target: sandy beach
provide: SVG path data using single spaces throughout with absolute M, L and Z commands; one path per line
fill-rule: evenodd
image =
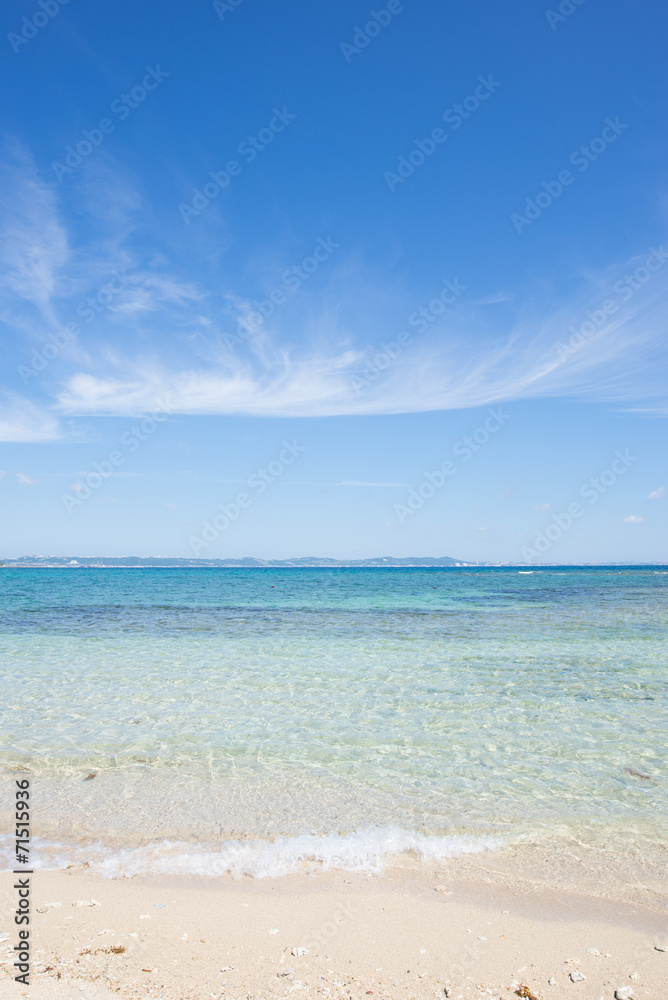
M 32 926 L 34 954 L 30 988 L 12 982 L 10 951 L 14 941 L 12 875 L 2 873 L 3 936 L 0 996 L 100 1000 L 108 996 L 173 1000 L 309 997 L 402 1000 L 443 997 L 466 1000 L 520 996 L 550 998 L 658 1000 L 666 994 L 668 926 L 665 897 L 642 884 L 618 896 L 587 894 L 549 887 L 536 873 L 521 872 L 521 860 L 495 858 L 460 860 L 436 866 L 395 866 L 379 878 L 338 871 L 275 879 L 140 878 L 109 880 L 81 869 L 35 872 Z

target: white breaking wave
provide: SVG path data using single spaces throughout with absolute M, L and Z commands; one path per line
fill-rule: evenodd
M 304 835 L 293 837 L 279 837 L 272 842 L 227 840 L 218 846 L 167 840 L 138 847 L 110 848 L 98 842 L 87 846 L 34 840 L 30 866 L 37 869 L 63 868 L 68 865 L 87 863 L 89 868 L 107 878 L 120 878 L 141 875 L 186 875 L 219 876 L 230 874 L 236 878 L 246 875 L 258 878 L 275 878 L 305 871 L 336 869 L 367 874 L 381 874 L 388 859 L 411 852 L 423 861 L 437 861 L 501 848 L 505 844 L 500 838 L 463 836 L 430 836 L 393 827 L 371 828 L 350 834 Z M 0 856 L 5 867 L 15 867 L 12 854 L 13 842 L 7 836 L 0 838 Z

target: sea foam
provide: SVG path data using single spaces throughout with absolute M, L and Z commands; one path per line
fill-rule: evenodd
M 88 845 L 34 839 L 31 865 L 37 869 L 51 869 L 86 863 L 90 869 L 107 878 L 120 878 L 142 875 L 251 876 L 257 878 L 274 878 L 302 872 L 334 869 L 369 874 L 382 874 L 389 860 L 409 853 L 423 861 L 438 861 L 502 848 L 504 842 L 500 838 L 453 835 L 434 836 L 392 827 L 373 827 L 343 835 L 337 834 L 322 835 L 304 834 L 293 837 L 279 837 L 273 841 L 251 840 L 227 840 L 218 845 L 166 840 L 136 847 L 111 848 L 98 841 Z M 12 867 L 11 850 L 13 842 L 6 836 L 0 839 L 0 855 L 4 867 Z

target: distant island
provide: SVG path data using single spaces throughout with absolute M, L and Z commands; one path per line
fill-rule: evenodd
M 384 567 L 409 568 L 430 568 L 474 566 L 478 564 L 447 557 L 430 557 L 402 558 L 384 557 L 359 560 L 340 560 L 323 557 L 306 557 L 282 560 L 265 560 L 248 557 L 239 559 L 201 559 L 158 557 L 84 557 L 31 555 L 12 559 L 4 559 L 1 564 L 6 568 L 222 568 L 380 568 Z

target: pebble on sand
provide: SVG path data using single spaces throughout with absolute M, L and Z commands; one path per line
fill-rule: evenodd
M 569 978 L 573 983 L 586 981 L 586 977 L 583 973 L 578 970 L 572 970 L 569 974 Z
M 530 989 L 526 984 L 521 984 L 515 991 L 516 995 L 527 1000 L 538 1000 L 538 998 Z
M 623 987 L 615 990 L 615 995 L 616 1000 L 630 1000 L 634 992 L 632 987 Z

